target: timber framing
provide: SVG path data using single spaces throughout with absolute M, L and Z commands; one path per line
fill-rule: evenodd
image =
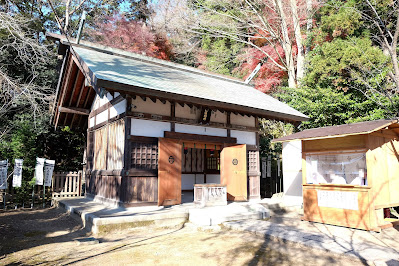
M 236 138 L 226 137 L 210 136 L 206 135 L 190 134 L 185 133 L 169 132 L 165 131 L 164 134 L 165 138 L 181 140 L 182 141 L 193 141 L 193 142 L 197 141 L 209 143 L 214 144 L 233 144 L 237 143 L 237 139 Z
M 128 93 L 126 94 L 133 93 L 145 97 L 157 97 L 166 100 L 171 101 L 175 101 L 184 107 L 184 104 L 190 104 L 202 106 L 213 110 L 217 109 L 227 111 L 234 113 L 251 116 L 258 116 L 262 118 L 275 120 L 293 123 L 293 122 L 297 122 L 291 116 L 270 111 L 257 109 L 240 105 L 236 105 L 232 104 L 193 97 L 179 94 L 174 94 L 156 90 L 129 85 L 106 80 L 97 80 L 97 86 L 104 88 L 109 92 L 113 91 L 117 92 Z

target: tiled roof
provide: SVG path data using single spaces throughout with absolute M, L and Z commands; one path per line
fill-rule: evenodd
M 87 67 L 94 77 L 93 82 L 99 84 L 103 81 L 130 86 L 133 93 L 135 88 L 143 88 L 165 93 L 171 97 L 179 95 L 200 99 L 210 100 L 217 106 L 218 103 L 229 104 L 233 110 L 235 106 L 250 108 L 251 113 L 266 115 L 280 119 L 285 119 L 293 121 L 300 121 L 307 120 L 307 116 L 274 98 L 257 90 L 252 86 L 236 80 L 202 71 L 194 68 L 117 49 L 86 43 L 72 46 L 75 54 Z

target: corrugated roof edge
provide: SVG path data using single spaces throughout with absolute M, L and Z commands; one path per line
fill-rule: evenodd
M 63 39 L 59 41 L 65 45 L 70 45 L 79 47 L 89 49 L 108 54 L 113 55 L 120 56 L 140 61 L 159 65 L 169 67 L 175 69 L 189 72 L 201 75 L 219 79 L 230 82 L 250 87 L 250 88 L 255 89 L 253 85 L 247 84 L 243 81 L 235 80 L 234 78 L 211 73 L 192 67 L 187 66 L 180 64 L 175 63 L 160 59 L 125 51 L 120 49 L 114 48 L 93 43 L 84 41 L 82 41 L 78 44 L 74 43 L 70 43 L 67 39 Z
M 369 134 L 373 132 L 377 131 L 383 128 L 391 125 L 395 123 L 398 123 L 399 120 L 395 119 L 387 120 L 383 119 L 379 119 L 381 120 L 368 121 L 356 123 L 331 126 L 309 129 L 299 132 L 286 136 L 277 139 L 273 139 L 272 142 L 286 142 L 300 140 L 312 140 L 321 139 L 334 138 L 354 135 Z M 385 123 L 367 131 L 360 131 L 349 133 L 342 134 L 326 135 L 311 137 L 295 137 L 301 135 L 305 133 L 306 132 L 311 132 L 317 130 L 330 129 L 334 127 L 348 126 L 349 127 L 358 124 L 362 123 L 366 123 L 379 122 L 377 121 L 385 122 L 387 123 Z

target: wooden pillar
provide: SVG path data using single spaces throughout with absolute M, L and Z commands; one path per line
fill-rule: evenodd
M 123 169 L 127 172 L 130 168 L 131 163 L 130 146 L 131 123 L 131 118 L 127 116 L 125 116 L 124 120 L 125 128 L 125 132 L 124 151 L 124 157 Z M 131 97 L 130 95 L 126 95 L 126 111 L 125 109 L 126 114 L 129 112 L 132 101 Z
M 230 130 L 231 124 L 231 117 L 230 119 L 231 112 L 227 112 L 226 117 L 227 115 L 227 122 L 226 120 L 227 128 L 228 128 L 227 131 L 227 137 L 231 137 L 231 128 Z
M 171 127 L 171 132 L 175 132 L 175 121 L 174 123 L 175 119 L 175 102 L 171 102 L 171 110 L 170 115 L 172 122 L 170 123 Z

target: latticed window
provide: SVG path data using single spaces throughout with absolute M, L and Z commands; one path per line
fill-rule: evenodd
M 131 142 L 131 168 L 133 169 L 152 170 L 157 170 L 158 168 L 158 143 L 149 143 L 135 142 Z
M 258 172 L 259 170 L 259 152 L 255 150 L 249 150 L 247 154 L 248 166 L 248 172 Z

